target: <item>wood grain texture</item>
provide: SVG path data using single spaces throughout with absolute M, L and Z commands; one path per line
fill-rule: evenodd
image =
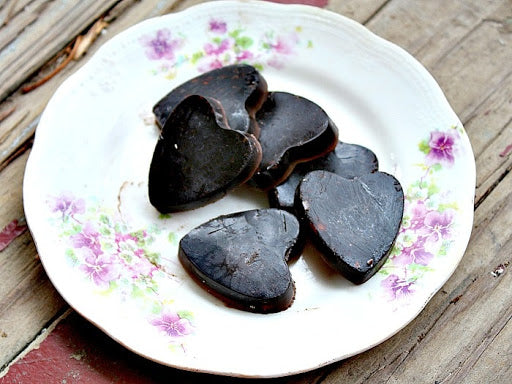
M 70 36 L 70 31 L 82 31 L 112 6 L 117 0 L 89 1 L 43 1 L 31 2 L 13 19 L 0 28 L 0 36 L 6 34 L 7 38 L 0 53 L 1 65 L 3 70 L 0 74 L 0 100 L 2 100 L 45 63 L 52 58 L 56 51 L 61 49 L 72 40 L 73 36 Z M 31 22 L 24 22 L 17 28 L 11 28 L 17 18 L 25 18 Z M 61 20 L 66 20 L 65 24 Z
M 385 6 L 390 0 L 330 0 L 326 8 L 327 9 L 343 15 L 359 22 L 360 23 L 365 24 L 379 12 L 381 8 Z
M 0 368 L 13 359 L 41 330 L 60 311 L 66 306 L 49 281 L 38 258 L 36 249 L 29 233 L 25 232 L 0 253 Z M 22 190 L 23 171 L 28 157 L 28 151 L 10 164 L 5 170 L 0 173 L 0 227 L 4 227 L 11 219 L 23 219 Z

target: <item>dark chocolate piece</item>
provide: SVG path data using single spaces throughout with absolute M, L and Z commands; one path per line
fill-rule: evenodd
M 223 110 L 218 101 L 193 94 L 183 100 L 173 111 L 163 128 L 155 148 L 150 168 L 148 188 L 150 202 L 158 210 L 163 213 L 195 208 L 222 197 L 226 192 L 243 183 L 252 176 L 261 159 L 261 149 L 257 140 L 253 135 L 229 129 Z
M 403 190 L 398 180 L 391 175 L 381 172 L 370 173 L 350 180 L 326 171 L 314 171 L 307 174 L 299 186 L 296 198 L 297 208 L 309 227 L 311 238 L 327 262 L 334 268 L 355 284 L 363 283 L 376 273 L 386 260 L 397 235 L 403 214 L 404 198 Z
M 216 99 L 221 103 L 226 113 L 229 125 L 232 129 L 252 133 L 257 137 L 259 133 L 258 127 L 254 120 L 254 114 L 261 106 L 267 96 L 267 83 L 261 74 L 252 66 L 243 64 L 236 64 L 213 70 L 196 77 L 177 87 L 155 104 L 153 110 L 158 124 L 162 127 L 172 111 L 181 100 L 189 95 L 196 94 Z
M 323 170 L 335 173 L 341 176 L 349 179 L 369 173 L 374 172 L 378 170 L 378 160 L 375 154 L 369 149 L 363 146 L 339 142 L 333 151 L 317 159 L 307 162 L 297 164 L 290 176 L 282 183 L 276 187 L 270 190 L 268 194 L 270 206 L 273 207 L 287 210 L 293 213 L 294 209 L 294 200 L 297 187 L 305 175 L 314 170 Z
M 263 209 L 234 213 L 216 218 L 192 230 L 180 241 L 179 258 L 184 267 L 195 280 L 210 292 L 224 301 L 230 306 L 248 311 L 264 313 L 277 312 L 288 308 L 294 299 L 295 289 L 287 263 L 288 259 L 301 251 L 300 233 L 298 220 L 286 211 L 274 209 Z
M 297 163 L 317 158 L 334 149 L 337 143 L 338 129 L 322 108 L 310 100 L 284 92 L 271 92 L 263 105 L 256 115 L 256 120 L 260 128 L 259 140 L 262 147 L 263 155 L 260 167 L 251 180 L 251 184 L 265 190 L 277 185 L 286 179 Z

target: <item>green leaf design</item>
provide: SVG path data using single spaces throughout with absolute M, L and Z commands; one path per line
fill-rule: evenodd
M 67 249 L 65 252 L 65 254 L 68 259 L 73 265 L 77 265 L 79 261 L 79 260 L 76 254 L 73 249 Z
M 100 222 L 107 225 L 110 225 L 110 220 L 108 216 L 104 214 L 100 214 L 99 219 Z
M 395 244 L 392 248 L 390 252 L 389 256 L 396 256 L 400 254 L 401 252 L 401 248 L 397 245 Z
M 151 309 L 151 313 L 157 315 L 155 314 L 160 314 L 162 311 L 163 307 L 162 303 L 158 301 L 154 301 Z
M 152 253 L 146 253 L 145 256 L 148 261 L 154 265 L 158 265 L 160 262 L 160 254 L 155 252 L 150 252 Z
M 429 153 L 431 149 L 429 145 L 427 140 L 424 140 L 420 142 L 418 146 L 420 151 L 426 154 L 428 154 Z
M 178 238 L 175 232 L 169 232 L 168 236 L 168 240 L 171 244 L 176 245 L 178 242 Z
M 188 319 L 186 320 L 192 321 L 194 317 L 192 312 L 190 311 L 182 310 L 177 312 L 178 316 L 181 318 Z
M 201 51 L 197 52 L 195 52 L 192 56 L 190 60 L 190 62 L 194 65 L 202 58 L 204 57 L 204 53 Z M 165 219 L 170 218 L 171 215 L 169 214 L 160 214 L 159 217 L 161 219 Z
M 431 165 L 431 170 L 435 172 L 437 172 L 441 170 L 442 170 L 442 165 L 438 163 Z
M 241 34 L 243 30 L 241 29 L 234 29 L 233 31 L 229 32 L 229 36 L 235 39 Z
M 104 227 L 103 226 L 99 228 L 98 232 L 103 235 L 106 236 L 110 235 L 111 233 L 112 232 L 108 229 L 110 228 Z
M 136 285 L 134 284 L 132 285 L 131 296 L 133 298 L 141 298 L 145 296 L 145 294 L 143 290 Z
M 239 38 L 238 37 L 235 41 L 235 44 L 243 49 L 247 49 L 251 47 L 253 43 L 253 41 L 250 37 L 246 36 L 244 36 Z
M 439 212 L 442 212 L 448 209 L 452 209 L 458 211 L 459 209 L 457 202 L 452 202 L 439 204 L 438 209 Z
M 434 270 L 434 269 L 428 266 L 423 265 L 414 263 L 413 263 L 409 265 L 409 270 L 413 273 L 418 274 L 416 273 L 420 273 L 422 274 L 426 272 L 430 272 Z
M 438 185 L 434 183 L 432 183 L 428 185 L 428 196 L 430 197 L 434 195 L 435 195 L 440 192 L 440 189 Z

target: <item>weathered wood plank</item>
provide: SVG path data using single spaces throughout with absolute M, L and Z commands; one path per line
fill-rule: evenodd
M 503 80 L 495 91 L 479 105 L 466 121 L 465 126 L 466 130 L 470 133 L 471 144 L 476 158 L 481 157 L 483 152 L 493 143 L 496 142 L 497 137 L 502 134 L 506 127 L 509 125 L 512 118 L 512 97 L 511 93 L 512 85 L 512 74 L 503 79 Z M 507 155 L 507 146 L 512 143 L 500 140 L 500 144 L 497 152 L 503 156 Z
M 48 279 L 37 256 L 37 252 L 30 235 L 27 231 L 0 253 L 0 335 L 0 368 L 18 354 L 65 305 L 63 301 L 57 293 Z M 23 218 L 22 193 L 22 186 L 23 172 L 28 155 L 28 152 L 18 158 L 0 173 L 0 227 L 3 228 L 10 220 Z
M 512 48 L 510 43 L 511 35 L 503 26 L 507 23 L 509 13 L 512 8 L 512 0 L 495 1 L 489 0 L 478 2 L 464 0 L 447 2 L 440 0 L 429 1 L 420 7 L 410 6 L 410 0 L 393 0 L 380 13 L 368 23 L 370 29 L 381 36 L 396 43 L 410 52 L 429 69 L 440 84 L 459 117 L 464 122 L 484 98 L 495 90 L 500 81 L 510 73 L 510 67 L 502 63 L 511 62 Z M 402 20 L 398 24 L 395 20 Z
M 11 20 L 17 16 L 22 10 L 34 0 L 4 0 L 0 2 L 0 27 L 6 24 Z
M 468 383 L 504 383 L 509 382 L 512 375 L 512 364 L 509 363 L 512 361 L 512 331 L 512 322 L 510 316 L 506 325 L 494 338 L 489 346 L 485 349 L 471 368 L 466 374 L 464 380 Z M 505 364 L 496 365 L 495 363 L 505 361 Z
M 389 0 L 329 0 L 325 8 L 353 19 L 361 23 L 365 23 L 370 18 Z M 204 0 L 185 0 L 178 3 L 174 9 L 177 11 L 185 9 L 197 4 L 204 3 Z M 301 1 L 297 0 L 296 3 L 301 3 Z M 271 1 L 273 0 L 266 0 Z
M 330 10 L 348 17 L 361 23 L 367 23 L 369 19 L 373 17 L 383 6 L 389 2 L 389 0 L 330 0 L 326 8 Z
M 512 73 L 512 67 L 502 64 L 512 62 L 512 33 L 503 33 L 499 23 L 491 22 L 482 22 L 455 48 L 441 60 L 432 66 L 431 70 L 445 92 L 453 107 L 464 122 L 485 98 L 496 90 L 504 79 Z
M 70 31 L 82 31 L 95 20 L 107 11 L 112 6 L 119 0 L 85 1 L 74 1 L 42 3 L 33 9 L 27 7 L 23 9 L 23 13 L 35 14 L 37 18 L 30 24 L 25 26 L 9 44 L 0 51 L 0 66 L 2 70 L 0 74 L 0 100 L 2 100 L 29 76 L 55 55 L 55 53 L 70 42 Z M 8 24 L 0 29 L 3 35 L 2 29 L 7 28 Z
M 15 2 L 17 1 L 11 1 L 0 13 L 0 51 L 6 47 L 10 43 L 28 26 L 36 20 L 44 7 L 48 4 L 48 0 L 37 0 L 33 2 L 27 1 Z
M 478 205 L 496 185 L 500 181 L 503 176 L 512 170 L 512 114 L 508 124 L 503 127 L 495 138 L 476 159 L 477 170 L 476 199 Z

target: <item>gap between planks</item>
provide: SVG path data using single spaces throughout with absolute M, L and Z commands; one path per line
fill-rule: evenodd
M 37 349 L 40 344 L 47 338 L 59 323 L 61 321 L 72 313 L 74 311 L 69 307 L 61 311 L 60 311 L 44 325 L 40 332 L 23 348 L 20 351 L 12 360 L 0 368 L 0 379 L 8 373 L 9 367 L 25 357 L 28 353 L 34 349 Z

